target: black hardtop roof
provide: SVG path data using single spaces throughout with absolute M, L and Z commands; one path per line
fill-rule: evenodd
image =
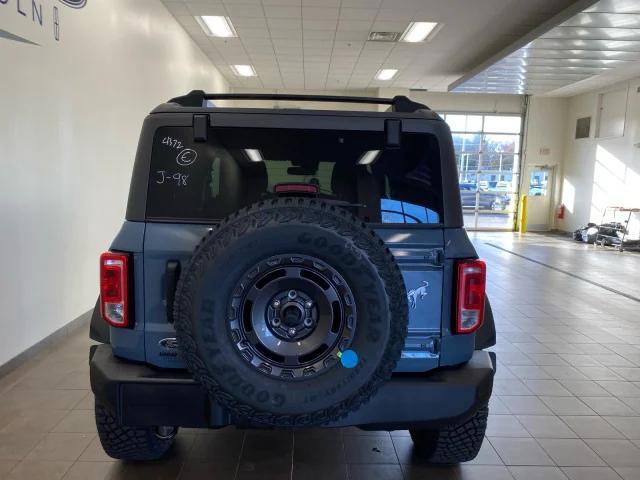
M 272 113 L 288 113 L 325 114 L 329 113 L 334 114 L 394 116 L 401 114 L 424 119 L 441 120 L 441 118 L 426 105 L 412 101 L 407 96 L 397 96 L 390 98 L 350 96 L 317 95 L 295 94 L 229 93 L 207 93 L 201 90 L 193 90 L 186 95 L 173 98 L 155 108 L 151 113 L 183 113 L 187 111 L 201 112 L 208 111 L 264 112 L 268 111 Z M 236 107 L 232 108 L 209 106 L 205 103 L 209 100 L 248 100 L 304 101 L 315 102 L 348 103 L 389 105 L 389 109 L 383 112 L 341 110 L 293 109 L 280 108 L 276 109 L 248 107 L 242 108 Z

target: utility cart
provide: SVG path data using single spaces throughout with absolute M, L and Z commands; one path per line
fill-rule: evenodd
M 608 206 L 604 208 L 601 222 L 600 222 L 594 243 L 595 246 L 612 246 L 620 251 L 629 250 L 640 250 L 640 240 L 636 239 L 631 240 L 627 239 L 629 231 L 628 229 L 633 213 L 640 212 L 640 208 L 633 208 L 618 206 Z M 612 221 L 605 223 L 608 214 L 612 216 Z M 621 214 L 626 219 L 621 222 L 617 221 Z

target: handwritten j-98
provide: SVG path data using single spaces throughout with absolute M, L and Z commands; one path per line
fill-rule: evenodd
M 189 176 L 188 174 L 176 173 L 168 172 L 164 170 L 157 171 L 158 177 L 155 182 L 158 184 L 172 184 L 178 186 L 178 187 L 187 186 L 187 180 Z

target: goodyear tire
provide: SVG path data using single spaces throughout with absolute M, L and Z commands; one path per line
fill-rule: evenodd
M 117 419 L 106 406 L 96 400 L 95 405 L 95 419 L 100 441 L 105 452 L 111 457 L 119 460 L 132 461 L 148 461 L 160 459 L 167 453 L 173 444 L 178 427 L 166 427 L 162 429 L 151 427 L 131 427 L 118 424 Z
M 486 430 L 488 415 L 488 407 L 482 407 L 471 418 L 458 424 L 447 426 L 437 430 L 410 430 L 410 434 L 413 441 L 416 454 L 432 463 L 441 464 L 454 464 L 473 460 L 477 455 L 481 447 Z
M 260 202 L 229 217 L 203 239 L 180 277 L 175 296 L 174 317 L 181 354 L 191 372 L 213 399 L 245 422 L 277 426 L 309 426 L 329 423 L 345 416 L 365 403 L 390 376 L 400 356 L 407 330 L 407 297 L 401 273 L 390 252 L 374 232 L 344 209 L 317 200 L 291 197 Z

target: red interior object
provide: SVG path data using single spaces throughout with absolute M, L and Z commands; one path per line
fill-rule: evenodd
M 281 183 L 274 186 L 274 191 L 276 194 L 289 193 L 297 193 L 312 194 L 317 195 L 319 192 L 319 188 L 317 185 L 306 183 Z

